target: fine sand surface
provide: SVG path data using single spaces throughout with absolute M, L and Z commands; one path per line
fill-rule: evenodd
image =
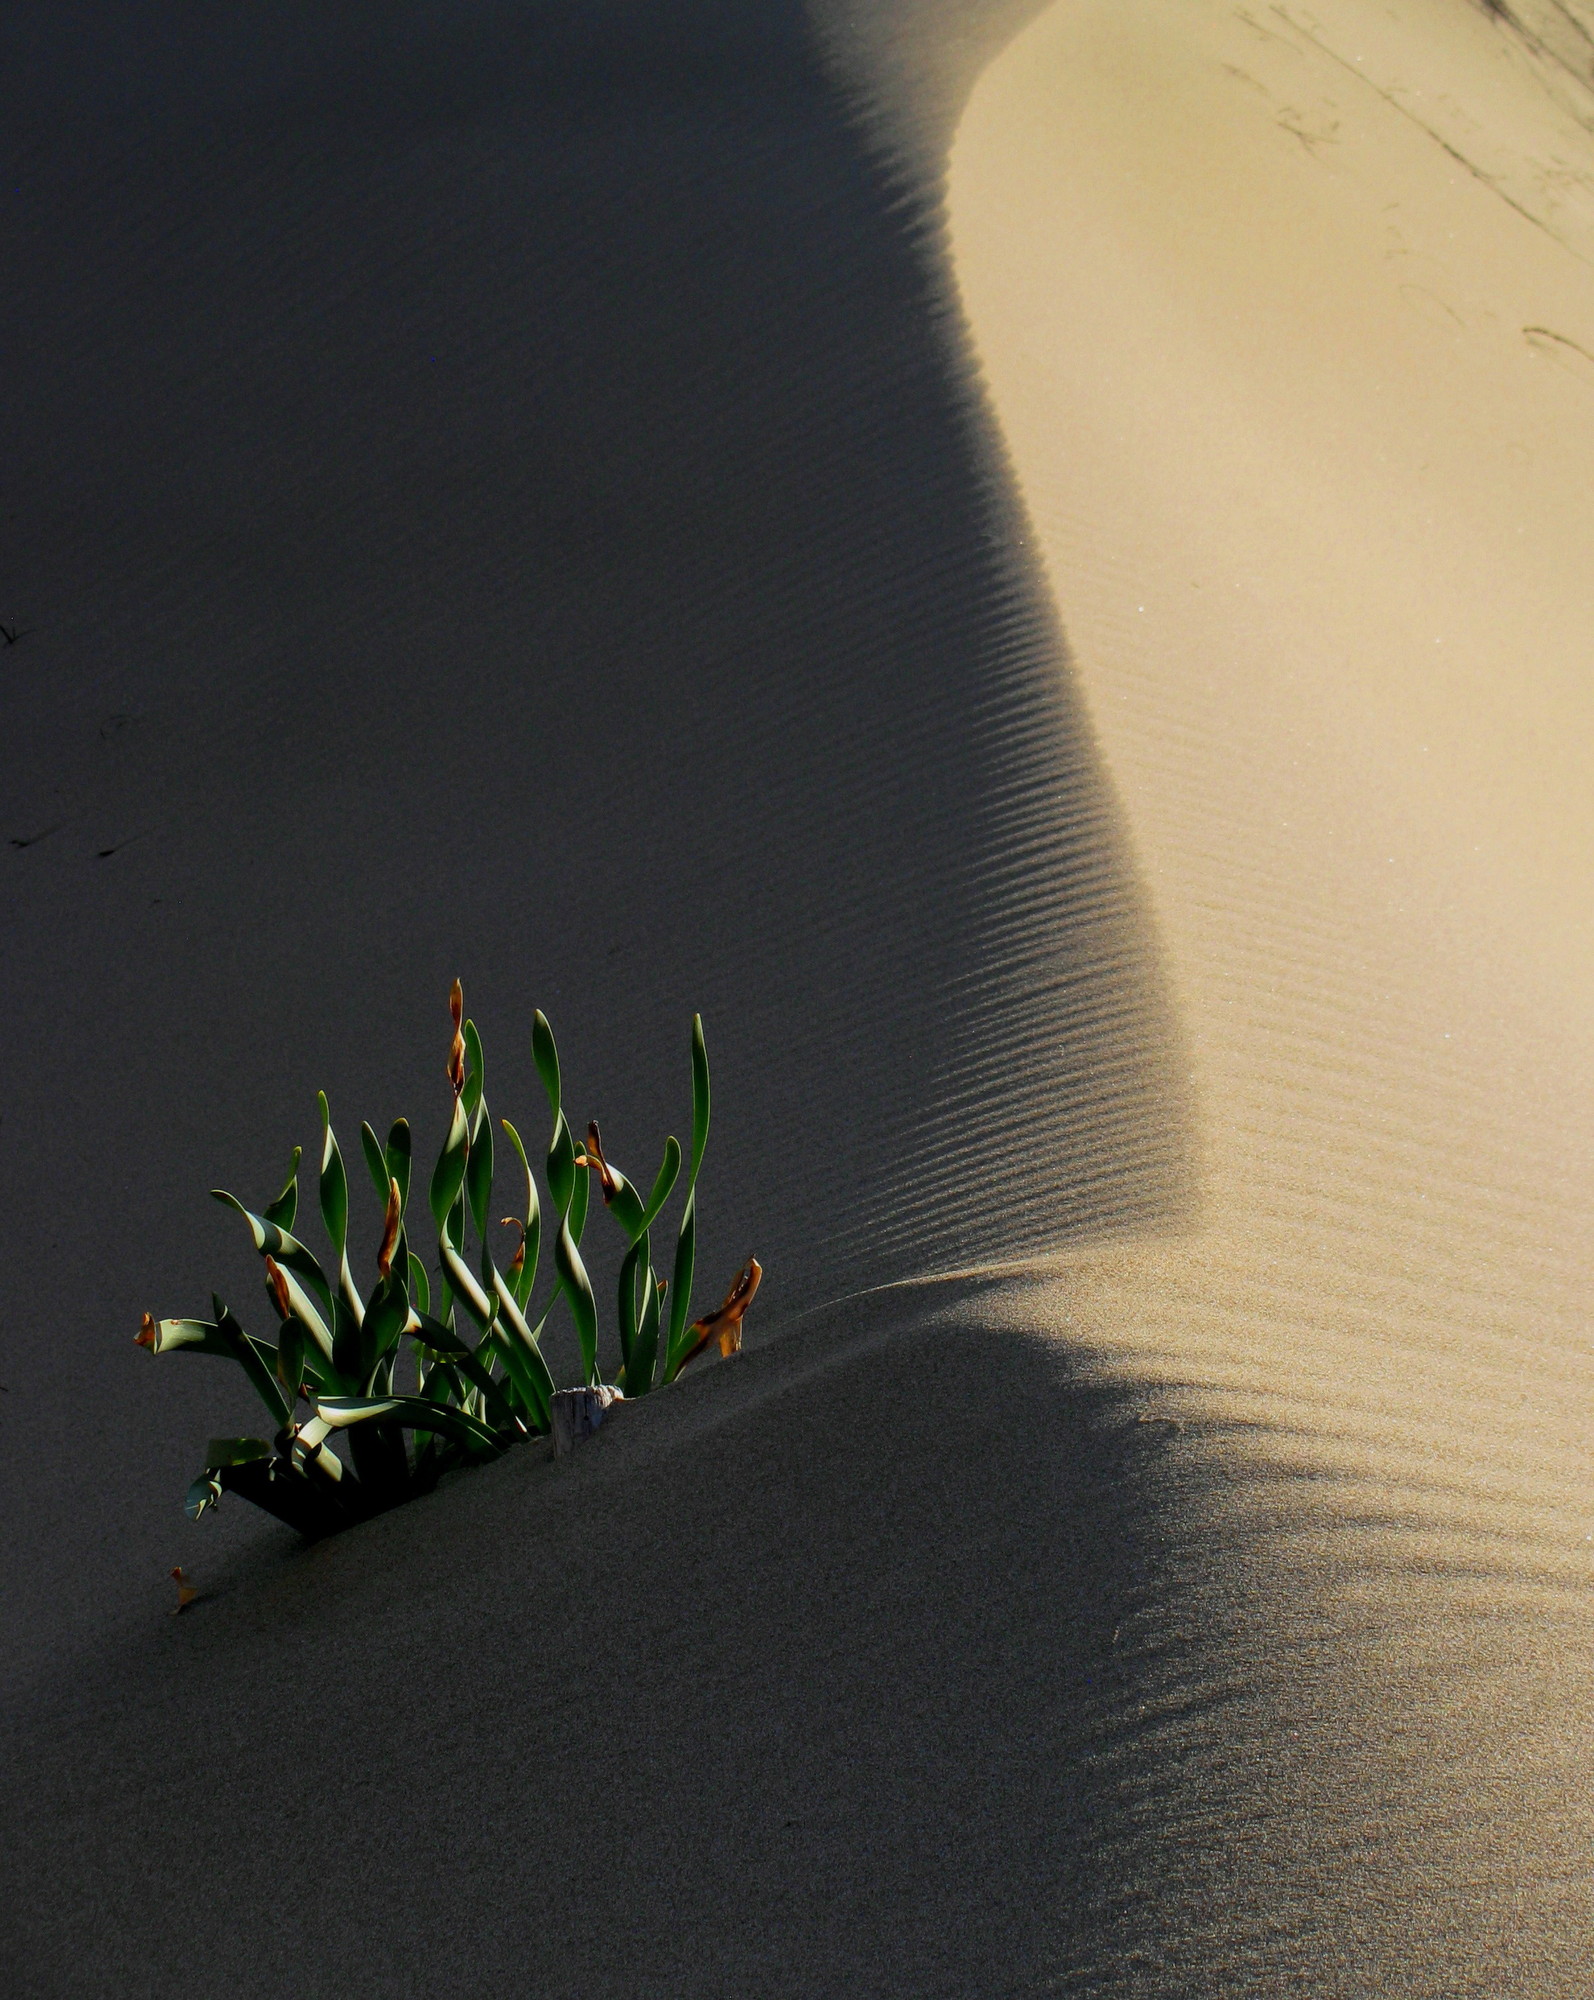
M 1594 428 L 1594 151 L 1560 9 L 1513 30 L 1459 0 L 1361 9 L 931 0 L 867 10 L 771 0 L 6 12 L 4 428 L 4 718 L 3 1446 L 7 1689 L 0 1956 L 22 1995 L 832 1994 L 1581 1994 L 1589 1952 L 1587 1255 L 1588 468 Z M 553 1016 L 570 1086 L 629 1164 L 685 1118 L 687 1020 L 704 1011 L 717 1083 L 699 1260 L 708 1290 L 752 1247 L 768 1270 L 747 1355 L 628 1411 L 566 1466 L 537 1447 L 310 1552 L 237 1505 L 190 1529 L 176 1505 L 202 1440 L 248 1419 L 227 1372 L 138 1354 L 137 1314 L 256 1300 L 258 1275 L 205 1188 L 270 1189 L 326 1086 L 341 1133 L 407 1110 L 428 1150 L 443 1127 L 444 994 L 456 972 L 486 1036 L 493 1107 L 535 1126 L 530 1010 Z M 170 1618 L 172 1561 L 208 1594 Z
M 1454 0 L 1317 0 L 1309 7 L 1067 0 L 1013 41 L 976 87 L 951 159 L 950 214 L 956 269 L 987 382 L 1067 629 L 1087 708 L 1144 869 L 1194 1074 L 1201 1150 L 1199 1223 L 1174 1245 L 1082 1266 L 1060 1293 L 1143 1379 L 1188 1383 L 1177 1407 L 1225 1431 L 1224 1463 L 1280 1485 L 1247 1596 L 1266 1648 L 1243 1668 L 1258 1686 L 1199 1733 L 1206 1757 L 1239 1757 L 1247 1779 L 1214 1778 L 1203 1894 L 1163 1907 L 1163 1949 L 1191 1952 L 1201 1990 L 1587 1993 L 1594 1950 L 1589 1743 L 1594 1715 L 1590 1165 L 1594 1101 L 1594 8 L 1540 9 L 1518 29 Z M 1279 1769 L 1243 1735 L 1269 1718 L 1292 1739 Z M 1532 27 L 1557 15 L 1570 68 Z

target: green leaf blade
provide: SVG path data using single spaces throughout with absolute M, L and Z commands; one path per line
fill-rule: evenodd
M 694 1015 L 692 1038 L 693 1110 L 693 1130 L 689 1186 L 695 1186 L 708 1138 L 711 1106 L 709 1070 L 705 1038 L 700 1015 Z
M 325 1228 L 337 1258 L 341 1261 L 346 1249 L 348 1213 L 348 1183 L 340 1151 L 331 1127 L 329 1104 L 325 1092 L 320 1092 L 317 1099 L 323 1127 L 323 1148 L 319 1182 L 320 1205 Z
M 263 1211 L 264 1219 L 283 1232 L 291 1231 L 296 1218 L 298 1194 L 298 1168 L 303 1149 L 297 1146 L 293 1149 L 288 1176 L 280 1193 Z
M 383 1149 L 374 1130 L 368 1122 L 362 1122 L 360 1133 L 362 1153 L 370 1179 L 379 1199 L 385 1206 L 388 1199 L 389 1181 Z
M 486 1244 L 491 1200 L 494 1164 L 494 1150 L 492 1126 L 484 1101 L 467 1157 L 465 1183 L 468 1204 L 479 1242 Z
M 552 1030 L 545 1016 L 540 1009 L 535 1012 L 532 1041 L 534 1062 L 550 1105 L 550 1111 L 557 1125 L 561 1118 L 561 1082 L 559 1060 Z
M 461 1102 L 456 1099 L 449 1129 L 429 1186 L 429 1205 L 438 1230 L 442 1232 L 464 1181 L 469 1138 L 468 1118 Z
M 599 1386 L 597 1355 L 597 1315 L 591 1284 L 567 1219 L 562 1222 L 555 1244 L 555 1258 L 562 1282 L 563 1292 L 569 1304 L 575 1325 L 581 1352 L 587 1386 Z

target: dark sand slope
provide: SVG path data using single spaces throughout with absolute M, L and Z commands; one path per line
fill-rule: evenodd
M 995 1994 L 1049 1990 L 1077 1938 L 1142 1962 L 1160 1913 L 1114 1853 L 1141 1819 L 1157 1834 L 1180 1752 L 1202 1747 L 1204 1713 L 1227 1692 L 1190 1678 L 1192 1629 L 1221 1649 L 1222 1611 L 1193 1593 L 1153 1525 L 1157 1511 L 1201 1491 L 1198 1466 L 1156 1465 L 1151 1508 L 1137 1470 L 1166 1449 L 1119 1391 L 1085 1379 L 1054 1342 L 1014 1336 L 971 1297 L 935 1312 L 926 1293 L 847 1309 L 626 1414 L 566 1467 L 534 1447 L 366 1530 L 277 1565 L 181 1621 L 149 1617 L 117 1658 L 103 1649 L 79 1670 L 83 1685 L 9 1766 L 30 1800 L 5 1903 L 24 1994 L 412 1996 L 483 1991 L 556 1995 Z
M 4 655 L 4 1286 L 8 1659 L 23 1682 L 150 1595 L 178 1556 L 207 1566 L 273 1535 L 241 1510 L 191 1541 L 175 1506 L 202 1439 L 250 1413 L 223 1371 L 148 1365 L 130 1342 L 141 1309 L 197 1310 L 214 1284 L 248 1308 L 259 1277 L 207 1186 L 273 1187 L 325 1084 L 348 1148 L 359 1120 L 410 1113 L 426 1150 L 441 1131 L 444 993 L 457 971 L 487 1036 L 494 1109 L 541 1126 L 527 1038 L 534 1005 L 554 1018 L 574 1095 L 630 1163 L 685 1117 L 687 1021 L 705 1011 L 719 1104 L 699 1241 L 706 1288 L 755 1246 L 768 1270 L 766 1325 L 850 1288 L 1169 1222 L 1182 1201 L 1186 1137 L 1159 999 L 1110 807 L 959 356 L 930 195 L 871 161 L 797 9 L 761 4 L 250 10 L 10 7 L 3 20 L 6 272 L 0 616 L 33 629 Z
M 929 194 L 873 161 L 851 120 L 860 98 L 790 7 L 656 5 L 424 10 L 7 10 L 6 264 L 1 615 L 33 629 L 5 658 L 4 1295 L 8 1708 L 5 1919 L 12 1990 L 36 1994 L 532 1991 L 1002 1991 L 1073 1912 L 1095 1793 L 1080 1752 L 1122 1685 L 1101 1682 L 1105 1578 L 1123 1574 L 1115 1408 L 999 1317 L 904 1337 L 819 1366 L 860 1324 L 827 1321 L 628 1420 L 567 1476 L 532 1455 L 310 1557 L 241 1508 L 189 1531 L 176 1507 L 202 1438 L 250 1417 L 224 1370 L 149 1365 L 130 1343 L 140 1309 L 193 1310 L 217 1283 L 247 1308 L 258 1278 L 206 1186 L 271 1186 L 325 1083 L 344 1134 L 405 1109 L 437 1140 L 446 982 L 459 971 L 488 1037 L 493 1108 L 539 1124 L 527 1039 L 534 1004 L 554 1017 L 573 1087 L 629 1161 L 684 1115 L 686 1020 L 708 1017 L 718 1102 L 700 1256 L 708 1285 L 754 1245 L 769 1270 L 762 1335 L 847 1289 L 1171 1224 L 1185 1200 L 1187 1137 L 1165 1018 L 1121 843 L 959 354 Z M 164 1569 L 181 1558 L 218 1592 L 200 1614 L 169 1620 Z M 966 1391 L 988 1370 L 996 1401 L 971 1418 Z

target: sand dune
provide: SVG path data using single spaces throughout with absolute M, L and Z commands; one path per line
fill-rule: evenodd
M 354 1994 L 1582 1993 L 1587 1959 L 1587 1108 L 1586 476 L 1592 351 L 1574 7 L 1502 23 L 1466 6 L 893 5 L 560 4 L 133 15 L 15 8 L 0 29 L 23 115 L 2 140 L 23 308 L 9 307 L 3 604 L 31 635 L 8 654 L 5 1095 L 6 1967 L 23 1995 Z M 622 1160 L 682 1118 L 686 1018 L 707 1016 L 719 1107 L 704 1192 L 704 1265 L 757 1251 L 768 1273 L 747 1355 L 626 1413 L 566 1466 L 533 1449 L 308 1553 L 235 1508 L 202 1539 L 175 1511 L 196 1442 L 229 1418 L 223 1378 L 137 1354 L 136 1314 L 255 1282 L 204 1187 L 268 1185 L 326 1085 L 339 1118 L 441 1115 L 441 994 L 461 972 L 508 1111 L 534 1102 L 525 1033 L 539 1003 Z M 163 1591 L 174 1559 L 207 1591 L 180 1621 Z

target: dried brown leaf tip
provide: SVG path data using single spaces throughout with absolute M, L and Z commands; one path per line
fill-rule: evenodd
M 292 1311 L 286 1277 L 269 1253 L 265 1258 L 265 1271 L 267 1284 L 280 1318 L 286 1322 L 292 1315 Z
M 200 1596 L 200 1589 L 188 1581 L 182 1566 L 174 1566 L 170 1572 L 171 1578 L 176 1585 L 178 1594 L 178 1602 L 172 1615 L 178 1615 Z
M 717 1337 L 722 1356 L 728 1356 L 740 1350 L 742 1339 L 741 1322 L 757 1291 L 762 1277 L 761 1267 L 755 1258 L 750 1258 L 737 1277 L 720 1308 L 692 1324 L 688 1332 L 696 1338 L 680 1364 L 682 1369 L 703 1350 L 710 1339 Z
M 157 1325 L 152 1315 L 146 1311 L 142 1316 L 140 1331 L 135 1337 L 135 1344 L 147 1349 L 153 1353 L 156 1349 L 158 1337 Z
M 519 1239 L 516 1250 L 507 1270 L 507 1277 L 512 1281 L 518 1278 L 524 1268 L 526 1232 L 525 1224 L 519 1217 L 510 1216 L 501 1218 L 501 1226 L 514 1227 L 519 1231 Z
M 388 1197 L 384 1221 L 384 1232 L 378 1256 L 378 1269 L 382 1278 L 386 1279 L 390 1274 L 402 1227 L 402 1202 L 397 1179 L 390 1177 Z
M 447 1069 L 448 1079 L 456 1097 L 463 1091 L 465 1080 L 465 1047 L 462 1033 L 463 1011 L 462 984 L 457 977 L 453 982 L 450 994 L 449 1005 L 454 1028 Z
M 617 1190 L 615 1175 L 603 1152 L 600 1131 L 595 1120 L 588 1125 L 585 1148 L 575 1155 L 574 1166 L 589 1168 L 599 1174 L 603 1198 L 606 1206 L 611 1203 Z

